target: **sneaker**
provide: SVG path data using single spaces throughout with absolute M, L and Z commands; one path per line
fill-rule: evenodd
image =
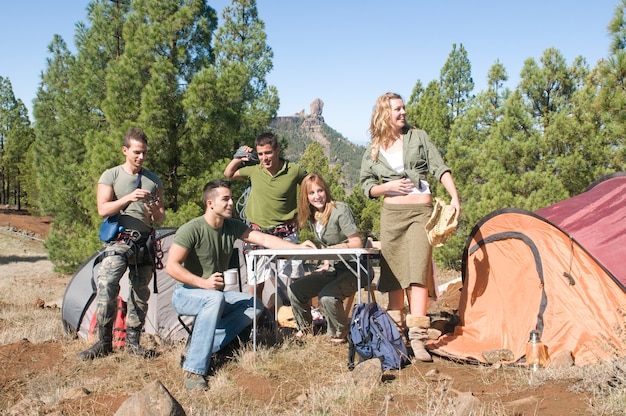
M 195 390 L 208 390 L 208 382 L 204 376 L 186 371 L 184 371 L 184 375 L 183 377 L 185 388 L 190 391 Z

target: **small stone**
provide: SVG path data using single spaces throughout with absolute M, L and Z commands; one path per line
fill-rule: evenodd
M 186 414 L 179 402 L 175 399 L 158 379 L 146 385 L 142 391 L 140 391 L 122 403 L 114 415 L 116 416 L 185 416 Z
M 433 378 L 438 376 L 439 374 L 439 370 L 435 369 L 430 369 L 425 375 L 425 377 L 429 377 Z
M 463 393 L 459 393 L 457 397 L 453 401 L 455 409 L 455 416 L 469 416 L 475 414 L 479 410 L 480 406 L 480 400 L 476 397 L 470 392 L 465 392 Z
M 69 400 L 77 399 L 83 397 L 88 396 L 91 392 L 84 387 L 75 387 L 77 388 L 73 388 L 66 391 L 61 395 L 62 399 Z
M 355 367 L 351 374 L 356 385 L 361 386 L 374 387 L 382 382 L 382 373 L 383 375 L 381 360 L 374 358 L 362 362 L 355 366 Z
M 507 349 L 495 349 L 493 350 L 486 350 L 482 352 L 482 357 L 488 362 L 486 363 L 492 364 L 503 361 L 505 362 L 514 360 L 513 352 Z
M 44 410 L 46 406 L 44 402 L 40 400 L 36 399 L 23 399 L 9 409 L 6 414 L 8 416 L 14 416 L 35 415 L 44 414 Z

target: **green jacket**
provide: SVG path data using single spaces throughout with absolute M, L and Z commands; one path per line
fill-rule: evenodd
M 451 170 L 445 164 L 437 148 L 431 141 L 425 131 L 414 128 L 408 128 L 403 136 L 403 150 L 404 172 L 398 172 L 394 171 L 385 158 L 381 154 L 375 162 L 371 157 L 370 144 L 363 155 L 360 172 L 360 182 L 363 193 L 369 198 L 375 199 L 370 194 L 371 188 L 376 185 L 405 177 L 409 178 L 418 187 L 421 179 L 426 179 L 426 174 L 430 172 L 437 180 L 441 180 L 442 175 Z
M 310 227 L 320 242 L 325 247 L 347 242 L 349 236 L 359 232 L 353 213 L 349 206 L 345 203 L 337 200 L 329 218 L 328 224 L 323 228 L 319 234 L 317 233 L 315 225 L 313 221 L 309 220 Z

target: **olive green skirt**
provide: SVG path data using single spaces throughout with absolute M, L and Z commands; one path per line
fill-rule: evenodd
M 430 244 L 424 227 L 430 218 L 433 210 L 432 204 L 383 204 L 381 215 L 381 272 L 377 290 L 388 292 L 407 288 L 412 284 L 418 284 L 428 288 L 430 296 L 434 296 L 433 265 L 432 260 L 432 248 Z

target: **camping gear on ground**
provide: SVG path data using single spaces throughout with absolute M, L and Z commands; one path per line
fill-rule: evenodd
M 112 341 L 112 347 L 121 348 L 125 346 L 126 336 L 126 323 L 127 303 L 119 296 L 117 296 L 118 307 L 113 326 Z M 95 342 L 98 338 L 98 334 L 97 317 L 95 313 L 91 317 L 87 339 L 91 342 Z
M 547 358 L 546 354 L 545 347 L 541 341 L 539 332 L 533 329 L 530 333 L 529 340 L 526 346 L 526 355 L 525 359 L 528 366 L 532 371 L 536 371 L 540 368 L 543 368 L 547 362 Z
M 382 307 L 376 302 L 366 303 L 355 304 L 348 336 L 349 345 L 348 356 L 348 367 L 351 371 L 354 367 L 355 352 L 359 354 L 359 362 L 374 358 L 380 359 L 383 371 L 390 369 L 399 369 L 403 367 L 409 362 L 407 349 L 403 338 L 392 319 Z
M 470 233 L 465 246 L 462 265 L 463 284 L 458 313 L 460 320 L 454 331 L 427 345 L 431 352 L 441 356 L 484 363 L 483 351 L 505 349 L 514 353 L 511 362 L 520 362 L 525 355 L 529 331 L 538 330 L 551 358 L 562 353 L 572 355 L 575 365 L 585 365 L 621 357 L 626 354 L 626 339 L 623 335 L 626 324 L 626 269 L 624 263 L 626 250 L 626 173 L 617 173 L 594 182 L 585 192 L 534 212 L 510 208 L 494 211 L 479 221 Z

